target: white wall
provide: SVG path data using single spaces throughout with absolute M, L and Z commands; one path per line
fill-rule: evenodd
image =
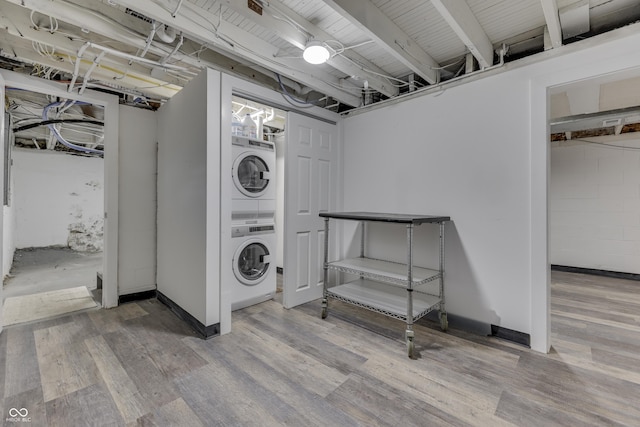
M 103 250 L 104 174 L 104 162 L 102 158 L 81 156 L 41 150 L 14 148 L 12 153 L 14 184 L 13 198 L 15 221 L 15 243 L 17 248 L 56 246 L 69 246 L 75 250 L 95 252 Z
M 13 205 L 3 207 L 3 268 L 4 276 L 7 276 L 10 272 L 12 265 L 16 247 L 15 246 L 15 239 L 14 235 L 15 225 L 15 221 Z
M 549 343 L 547 239 L 546 235 L 548 138 L 547 115 L 548 87 L 640 64 L 637 53 L 640 34 L 635 25 L 538 56 L 547 59 L 540 62 L 522 61 L 505 66 L 505 72 L 480 79 L 346 118 L 344 122 L 344 210 L 366 210 L 450 215 L 454 221 L 447 226 L 446 294 L 448 311 L 458 316 L 531 334 L 532 348 L 547 352 Z M 393 245 L 380 254 L 395 257 L 402 248 Z M 420 247 L 415 259 L 419 263 L 420 255 L 429 253 Z M 429 234 L 424 227 L 419 234 Z
M 640 136 L 636 133 L 617 136 L 590 138 L 588 140 L 606 144 L 612 144 L 631 148 L 621 149 L 575 141 L 553 143 L 551 150 L 549 203 L 550 219 L 550 258 L 551 264 L 640 274 Z
M 13 170 L 10 170 L 9 181 L 9 201 L 8 206 L 3 206 L 3 248 L 2 253 L 3 261 L 3 275 L 7 276 L 10 272 L 12 265 L 16 247 L 15 236 L 15 219 L 14 212 L 13 189 L 14 185 Z M 13 132 L 11 132 L 9 144 L 13 145 L 14 137 Z M 6 126 L 11 126 L 7 122 Z
M 219 177 L 219 155 L 220 91 L 219 74 L 212 70 L 206 70 L 191 81 L 158 111 L 158 214 L 157 257 L 157 289 L 206 326 L 212 325 L 219 322 L 219 283 L 214 274 L 219 278 L 219 253 L 214 252 L 220 244 L 210 244 L 209 240 L 217 238 L 219 231 L 219 209 L 215 205 L 220 199 L 220 186 L 215 184 L 215 176 Z M 217 155 L 217 166 L 211 157 Z M 212 166 L 209 170 L 208 161 Z
M 119 279 L 118 294 L 122 295 L 156 289 L 156 208 L 157 194 L 156 189 L 157 167 L 157 121 L 155 112 L 121 105 L 119 134 L 120 144 L 119 159 L 120 163 L 119 200 L 120 211 L 119 222 L 119 252 L 118 275 Z
M 285 187 L 285 139 L 284 134 L 274 136 L 274 141 L 276 148 L 276 204 L 275 223 L 277 236 L 276 259 L 276 266 L 282 268 L 284 265 L 284 231 Z

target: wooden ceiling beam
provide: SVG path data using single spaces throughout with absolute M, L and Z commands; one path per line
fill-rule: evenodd
M 281 38 L 299 49 L 304 50 L 306 44 L 311 36 L 316 40 L 322 41 L 333 40 L 332 36 L 317 26 L 307 20 L 277 0 L 271 0 L 265 3 L 263 12 L 261 15 L 248 8 L 246 0 L 222 0 L 222 3 L 261 26 L 272 30 Z M 397 96 L 400 90 L 378 74 L 386 74 L 385 71 L 355 52 L 351 51 L 345 51 L 334 56 L 328 60 L 327 64 L 344 73 L 361 81 L 367 81 L 369 87 L 389 97 Z M 283 18 L 293 21 L 298 28 L 294 27 L 293 23 L 284 22 Z
M 547 30 L 549 35 L 551 48 L 556 48 L 562 46 L 562 31 L 559 16 L 559 12 L 557 4 L 557 0 L 540 0 L 547 26 Z
M 368 0 L 323 0 L 326 4 L 339 13 L 357 27 L 368 37 L 375 41 L 408 68 L 431 84 L 437 83 L 439 79 L 438 72 L 439 64 L 387 16 L 382 13 L 375 5 Z
M 486 68 L 493 65 L 493 47 L 491 42 L 484 30 L 465 1 L 455 0 L 431 0 L 432 4 L 467 47 L 477 60 L 481 68 Z

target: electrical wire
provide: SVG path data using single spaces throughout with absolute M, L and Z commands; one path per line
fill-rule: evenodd
M 281 79 L 280 74 L 274 73 L 276 77 L 282 92 L 281 94 L 286 101 L 292 105 L 301 108 L 310 108 L 317 105 L 316 103 L 304 101 L 305 100 L 299 100 L 289 93 L 283 83 Z
M 569 139 L 571 140 L 566 140 L 567 142 L 572 141 L 576 141 L 583 142 L 591 144 L 603 146 L 611 148 L 627 150 L 640 150 L 640 147 L 629 147 L 606 143 L 602 142 L 592 141 L 584 139 Z
M 104 150 L 98 150 L 78 145 L 71 143 L 64 138 L 56 128 L 54 124 L 49 124 L 47 126 L 58 141 L 63 145 L 74 150 L 86 153 L 104 155 Z M 53 107 L 62 105 L 66 103 L 61 101 L 57 102 L 51 103 L 44 107 L 42 113 L 42 120 L 48 120 L 48 110 Z M 87 103 L 81 102 L 77 102 L 77 104 L 84 105 L 88 105 Z
M 364 45 L 369 44 L 374 42 L 373 40 L 370 40 L 363 42 L 353 45 L 345 47 L 343 47 L 345 51 L 346 50 L 352 49 L 363 46 Z
M 26 130 L 42 126 L 46 126 L 51 124 L 66 123 L 80 123 L 93 124 L 103 126 L 105 125 L 102 121 L 81 119 L 50 119 L 48 120 L 44 120 L 40 122 L 28 124 L 23 126 L 15 127 L 12 129 L 15 133 Z

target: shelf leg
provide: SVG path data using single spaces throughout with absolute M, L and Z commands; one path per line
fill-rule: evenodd
M 439 261 L 440 281 L 440 285 L 439 292 L 441 300 L 439 313 L 441 328 L 445 332 L 448 328 L 448 323 L 447 314 L 445 306 L 445 295 L 444 291 L 445 269 L 444 265 L 445 249 L 445 234 L 445 222 L 440 222 L 440 248 Z
M 323 279 L 323 288 L 322 311 L 321 316 L 323 320 L 327 317 L 328 313 L 328 256 L 329 234 L 329 218 L 324 218 L 324 248 Z
M 414 339 L 413 322 L 413 280 L 412 275 L 413 271 L 413 234 L 414 224 L 407 224 L 407 254 L 408 258 L 407 263 L 407 312 L 406 321 L 407 325 L 406 336 L 407 351 L 409 357 L 413 357 L 414 346 L 413 337 Z

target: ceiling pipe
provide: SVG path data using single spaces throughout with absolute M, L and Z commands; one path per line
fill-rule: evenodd
M 93 62 L 85 74 L 84 78 L 83 79 L 83 83 L 79 91 L 79 94 L 83 94 L 87 86 L 88 81 L 91 74 L 99 64 L 103 57 L 105 56 L 106 52 L 102 51 L 94 60 Z
M 184 67 L 170 64 L 162 64 L 159 62 L 155 61 L 129 54 L 110 48 L 93 43 L 89 43 L 90 47 L 96 49 L 103 51 L 108 54 L 141 63 L 148 65 L 157 66 L 167 69 L 183 72 L 194 76 L 198 74 L 188 70 Z
M 75 62 L 73 75 L 67 91 L 72 92 L 76 81 L 78 77 L 80 68 L 80 64 L 85 51 L 90 45 L 89 41 L 79 48 L 76 58 L 76 62 Z
M 180 33 L 180 37 L 178 42 L 172 51 L 172 52 L 160 61 L 160 64 L 166 64 L 169 60 L 180 48 L 183 44 L 184 40 L 184 37 L 182 33 Z
M 165 24 L 160 24 L 155 34 L 159 39 L 165 43 L 170 44 L 174 42 L 176 37 L 176 30 L 173 28 Z
M 84 7 L 66 1 L 36 0 L 3 0 L 9 3 L 17 5 L 29 10 L 34 10 L 81 28 L 91 28 L 92 32 L 139 49 L 144 49 L 147 44 L 144 36 L 119 22 L 101 13 L 88 10 Z M 163 58 L 170 52 L 170 48 L 153 41 L 149 46 L 148 52 Z M 198 68 L 202 68 L 202 63 L 197 59 L 178 52 L 172 56 L 177 60 Z
M 176 17 L 178 13 L 178 12 L 182 5 L 184 0 L 179 0 L 179 1 L 175 9 L 171 14 L 173 18 L 177 18 Z
M 146 40 L 146 44 L 140 56 L 142 59 L 146 55 L 150 47 L 156 33 L 157 29 L 157 25 L 156 21 L 152 21 L 152 27 L 150 32 Z

